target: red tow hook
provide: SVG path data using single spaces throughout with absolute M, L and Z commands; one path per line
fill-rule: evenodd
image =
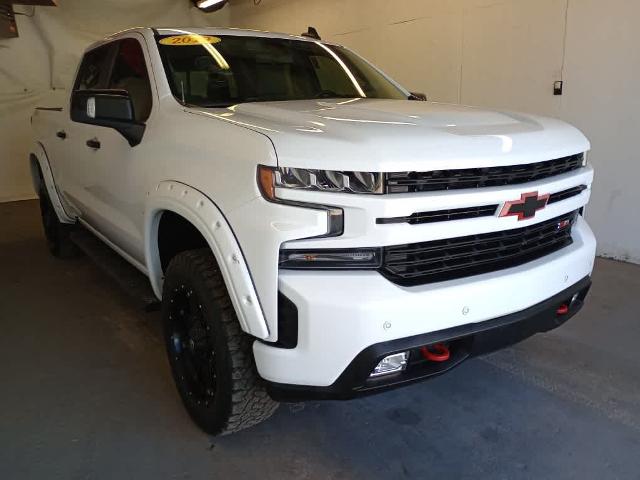
M 450 359 L 450 352 L 447 346 L 441 343 L 432 345 L 420 347 L 420 351 L 424 359 L 435 362 L 444 362 Z
M 569 311 L 569 307 L 567 304 L 563 304 L 556 310 L 557 315 L 566 315 Z

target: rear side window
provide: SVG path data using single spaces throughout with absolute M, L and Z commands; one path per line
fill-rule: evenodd
M 106 84 L 109 72 L 110 61 L 110 54 L 112 50 L 112 45 L 108 44 L 94 49 L 86 53 L 82 61 L 75 84 L 74 90 L 82 90 L 106 88 Z
M 117 51 L 111 75 L 108 84 L 109 89 L 127 90 L 133 102 L 135 116 L 137 121 L 142 122 L 148 119 L 152 106 L 152 95 L 148 72 L 144 55 L 142 48 L 139 42 L 132 38 L 128 38 L 121 41 L 117 42 Z

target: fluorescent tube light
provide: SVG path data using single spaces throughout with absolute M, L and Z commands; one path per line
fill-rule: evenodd
M 196 2 L 196 6 L 201 9 L 207 11 L 212 11 L 216 9 L 221 8 L 226 4 L 227 0 L 200 0 Z

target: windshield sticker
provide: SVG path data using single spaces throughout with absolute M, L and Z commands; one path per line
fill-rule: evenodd
M 179 46 L 187 46 L 207 44 L 216 44 L 222 41 L 219 37 L 202 35 L 194 34 L 190 34 L 186 35 L 182 35 L 166 37 L 161 39 L 159 43 L 164 45 Z

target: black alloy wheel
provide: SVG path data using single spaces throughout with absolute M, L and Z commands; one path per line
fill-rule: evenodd
M 183 284 L 173 290 L 168 308 L 169 347 L 172 355 L 175 371 L 186 388 L 186 393 L 191 402 L 208 407 L 215 399 L 217 376 L 215 366 L 215 350 L 211 328 L 204 320 L 202 306 L 193 289 Z
M 185 407 L 196 424 L 203 430 L 212 435 L 232 433 L 252 426 L 270 417 L 279 405 L 267 395 L 263 381 L 258 374 L 253 356 L 252 345 L 255 339 L 242 331 L 214 256 L 209 249 L 186 251 L 178 254 L 172 259 L 167 268 L 163 287 L 162 310 L 165 342 L 174 380 Z

